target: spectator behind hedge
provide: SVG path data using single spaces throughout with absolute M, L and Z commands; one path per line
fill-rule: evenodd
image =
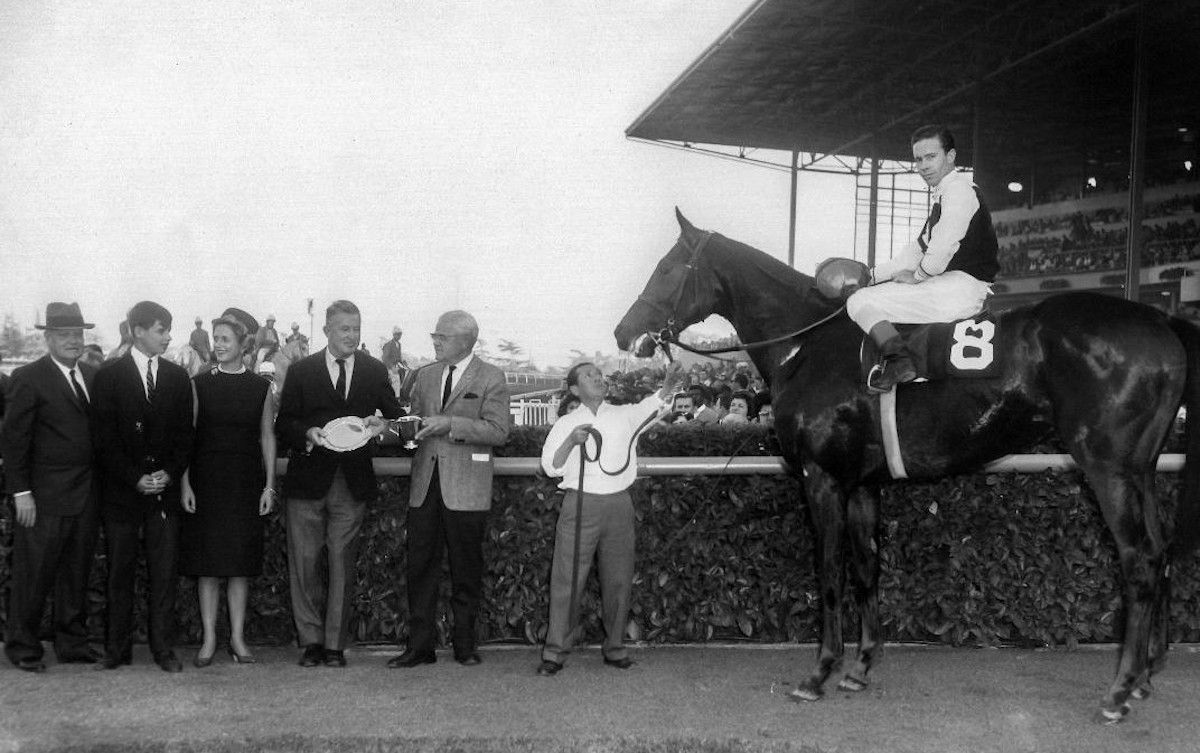
M 753 418 L 754 410 L 754 397 L 748 390 L 740 390 L 731 394 L 728 412 L 721 420 L 721 424 L 743 424 L 748 422 Z
M 581 403 L 579 397 L 573 393 L 568 392 L 566 395 L 562 396 L 558 405 L 556 412 L 556 416 L 560 418 L 576 409 Z
M 759 392 L 754 396 L 755 412 L 754 422 L 768 428 L 773 428 L 774 418 L 772 400 L 772 396 L 769 390 L 764 390 Z
M 661 422 L 668 424 L 685 424 L 692 420 L 694 407 L 692 395 L 688 392 L 679 392 L 674 395 L 672 400 L 671 411 L 662 417 Z
M 712 389 L 699 383 L 688 388 L 688 393 L 692 399 L 692 420 L 702 424 L 714 424 L 718 422 L 720 417 L 717 409 L 713 404 L 714 393 Z

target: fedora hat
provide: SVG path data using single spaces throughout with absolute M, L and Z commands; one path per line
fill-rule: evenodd
M 96 325 L 84 322 L 79 305 L 75 303 L 52 302 L 47 305 L 45 324 L 35 324 L 36 329 L 43 330 L 91 329 Z

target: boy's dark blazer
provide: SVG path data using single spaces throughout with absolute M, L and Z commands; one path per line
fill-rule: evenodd
M 102 368 L 94 378 L 94 422 L 95 448 L 101 472 L 101 507 L 108 515 L 122 511 L 139 514 L 146 512 L 150 507 L 161 504 L 165 513 L 176 514 L 180 511 L 180 480 L 189 463 L 194 439 L 192 393 L 189 375 L 183 368 L 160 357 L 153 402 L 147 402 L 143 377 L 131 355 L 127 354 Z M 143 475 L 157 469 L 163 469 L 170 475 L 171 483 L 161 495 L 161 502 L 153 495 L 144 495 L 136 489 L 137 482 Z

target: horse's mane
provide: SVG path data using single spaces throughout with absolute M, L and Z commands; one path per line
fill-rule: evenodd
M 714 232 L 714 237 L 721 240 L 730 253 L 737 256 L 737 266 L 743 272 L 752 270 L 764 279 L 782 283 L 793 290 L 797 300 L 808 300 L 814 284 L 814 278 L 799 271 L 767 253 L 745 243 L 730 238 Z

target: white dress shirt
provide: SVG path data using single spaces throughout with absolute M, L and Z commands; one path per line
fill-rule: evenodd
M 147 363 L 149 362 L 155 385 L 158 385 L 159 373 L 159 356 L 148 356 L 135 347 L 131 347 L 129 351 L 137 367 L 144 391 L 149 401 L 149 386 L 146 381 Z
M 585 466 L 584 493 L 609 494 L 627 489 L 637 477 L 636 441 L 631 441 L 633 434 L 644 421 L 657 415 L 664 405 L 657 393 L 645 397 L 640 403 L 619 406 L 604 402 L 595 414 L 584 404 L 560 418 L 553 424 L 544 444 L 541 459 L 542 467 L 549 476 L 562 478 L 558 488 L 579 490 L 579 462 L 581 445 L 574 445 L 563 466 L 555 468 L 553 464 L 554 455 L 570 433 L 580 425 L 589 424 L 600 433 L 603 440 L 598 461 L 587 461 Z M 589 436 L 585 444 L 591 457 L 596 454 L 595 439 Z M 604 471 L 617 471 L 629 457 L 628 468 L 615 476 Z M 646 426 L 651 426 L 655 422 L 649 421 Z
M 336 388 L 339 375 L 339 367 L 336 361 L 336 357 L 327 349 L 325 350 L 327 370 L 331 380 L 331 384 Z M 355 361 L 354 354 L 342 358 L 345 368 L 345 394 L 341 396 L 344 398 L 348 397 L 350 390 Z

